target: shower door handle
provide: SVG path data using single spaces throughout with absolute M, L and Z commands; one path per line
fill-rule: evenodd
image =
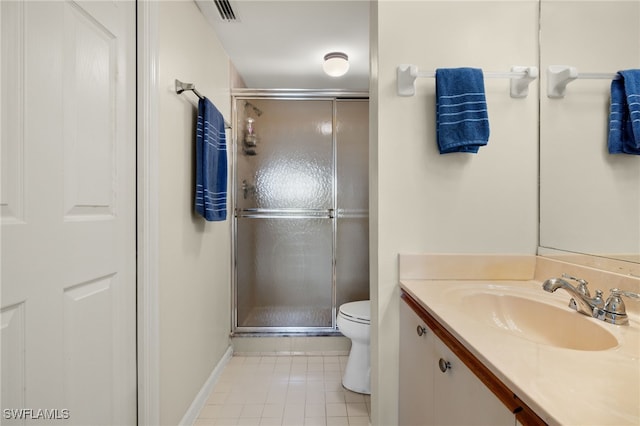
M 328 218 L 332 219 L 336 217 L 336 211 L 333 209 L 275 209 L 253 208 L 247 209 L 236 209 L 236 217 L 241 218 L 263 218 L 282 219 L 303 218 L 307 218 L 311 219 L 316 218 Z

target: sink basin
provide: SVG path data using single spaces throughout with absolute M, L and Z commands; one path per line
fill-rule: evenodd
M 562 348 L 586 351 L 600 351 L 616 347 L 618 342 L 614 335 L 587 317 L 568 308 L 562 308 L 529 298 L 506 294 L 500 294 L 488 292 L 481 292 L 461 296 L 462 311 L 476 319 L 525 339 L 541 344 Z

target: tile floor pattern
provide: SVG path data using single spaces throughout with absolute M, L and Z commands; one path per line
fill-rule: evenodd
M 351 392 L 342 387 L 341 378 L 347 360 L 347 356 L 283 356 L 234 356 L 225 367 L 208 400 L 195 423 L 196 426 L 242 425 L 313 426 L 346 426 L 370 424 L 370 396 Z

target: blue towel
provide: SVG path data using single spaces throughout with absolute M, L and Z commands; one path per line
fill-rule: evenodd
M 436 129 L 438 146 L 441 154 L 456 152 L 462 152 L 477 153 L 480 146 L 487 145 L 489 137 L 489 125 L 482 69 L 472 68 L 454 68 L 450 69 L 437 69 L 435 74 L 436 82 Z
M 225 128 L 223 116 L 207 97 L 199 100 L 196 136 L 196 177 L 195 210 L 208 221 L 225 221 L 227 212 L 227 161 Z
M 622 153 L 640 155 L 640 69 L 618 71 L 619 78 L 612 81 L 611 86 L 611 99 L 609 121 L 608 147 L 609 153 L 614 154 Z

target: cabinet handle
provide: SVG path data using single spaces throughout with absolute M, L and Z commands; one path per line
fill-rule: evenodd
M 443 360 L 445 359 L 440 358 L 439 361 L 439 367 L 442 373 L 446 372 L 449 369 L 451 369 L 451 365 L 450 362 Z
M 418 325 L 416 330 L 418 335 L 418 336 L 422 336 L 427 333 L 427 331 L 426 327 L 419 325 Z

